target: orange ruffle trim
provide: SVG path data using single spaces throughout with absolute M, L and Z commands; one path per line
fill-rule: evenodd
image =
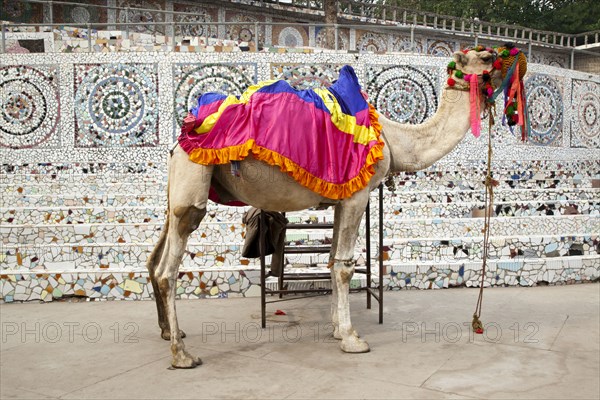
M 369 104 L 370 123 L 374 130 L 378 141 L 370 150 L 363 166 L 355 177 L 342 184 L 331 183 L 315 176 L 285 156 L 256 144 L 253 138 L 242 144 L 219 149 L 196 148 L 189 155 L 191 161 L 204 165 L 225 164 L 234 161 L 242 161 L 251 151 L 255 158 L 274 166 L 279 166 L 281 171 L 287 173 L 303 186 L 327 198 L 339 200 L 349 197 L 366 187 L 375 172 L 374 165 L 384 158 L 383 153 L 384 142 L 380 138 L 382 127 L 378 120 L 378 115 L 373 106 Z

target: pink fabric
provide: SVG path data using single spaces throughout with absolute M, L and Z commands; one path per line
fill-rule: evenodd
M 190 153 L 196 148 L 207 148 L 220 149 L 243 144 L 253 138 L 257 145 L 273 151 L 297 163 L 314 176 L 336 184 L 344 184 L 358 175 L 371 148 L 378 143 L 374 140 L 365 146 L 355 142 L 353 135 L 341 131 L 330 122 L 331 118 L 329 113 L 314 107 L 307 107 L 307 103 L 292 93 L 279 93 L 275 94 L 258 92 L 253 95 L 251 105 L 238 104 L 227 107 L 212 130 L 203 134 L 193 134 L 190 115 L 184 122 L 179 143 L 186 152 Z M 369 108 L 357 112 L 356 119 L 359 124 L 369 126 Z M 276 135 L 272 132 L 291 132 L 295 134 Z M 319 131 L 319 135 L 311 135 Z M 226 134 L 231 131 L 236 134 Z
M 472 74 L 469 76 L 470 80 L 470 107 L 471 129 L 473 134 L 477 139 L 481 133 L 481 123 L 480 119 L 481 117 L 480 102 L 480 92 L 478 84 L 478 74 Z

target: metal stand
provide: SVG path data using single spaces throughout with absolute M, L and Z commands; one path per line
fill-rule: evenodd
M 271 290 L 266 288 L 266 264 L 265 260 L 266 244 L 266 224 L 264 212 L 260 212 L 259 236 L 260 261 L 261 271 L 260 279 L 261 291 L 261 310 L 262 328 L 266 328 L 266 304 L 330 294 L 332 290 L 328 288 L 298 289 L 284 289 L 285 281 L 298 280 L 325 281 L 331 281 L 330 273 L 316 273 L 298 274 L 294 276 L 286 275 L 282 265 L 278 279 L 278 290 Z M 366 275 L 366 286 L 355 290 L 367 292 L 367 309 L 371 309 L 373 297 L 379 303 L 379 323 L 383 324 L 383 220 L 383 184 L 378 187 L 379 193 L 378 209 L 379 213 L 379 229 L 378 234 L 379 256 L 379 282 L 376 287 L 372 287 L 372 280 L 370 220 L 370 201 L 367 205 L 365 225 L 366 233 L 366 264 L 364 268 L 356 268 L 354 272 Z M 330 248 L 322 246 L 297 249 L 286 249 L 285 253 L 293 253 L 297 254 L 304 253 L 322 253 L 329 252 Z M 333 224 L 288 224 L 287 229 L 333 229 Z M 278 299 L 267 301 L 266 295 L 278 295 Z M 283 298 L 285 294 L 301 294 L 302 296 Z

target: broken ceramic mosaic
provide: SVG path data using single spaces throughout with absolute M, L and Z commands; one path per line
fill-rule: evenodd
M 336 78 L 340 66 L 351 62 L 382 113 L 400 121 L 417 122 L 427 119 L 437 106 L 445 73 L 445 59 L 402 55 L 372 57 L 343 54 L 206 54 L 201 65 L 192 54 L 105 54 L 7 55 L 0 86 L 9 98 L 0 127 L 0 145 L 6 149 L 0 180 L 0 213 L 2 238 L 0 260 L 3 301 L 45 300 L 76 296 L 94 299 L 147 299 L 153 295 L 143 265 L 159 234 L 165 215 L 166 158 L 177 128 L 181 105 L 203 90 L 235 91 L 242 84 L 281 76 L 299 87 L 314 87 Z M 521 145 L 516 135 L 498 123 L 494 130 L 494 175 L 498 182 L 487 285 L 513 285 L 558 284 L 595 280 L 600 274 L 599 132 L 593 116 L 600 114 L 600 80 L 579 73 L 541 65 L 530 65 L 529 85 L 541 84 L 530 96 L 553 108 L 535 108 L 534 140 Z M 483 220 L 472 216 L 483 203 L 483 181 L 485 142 L 468 136 L 451 154 L 424 171 L 394 177 L 395 190 L 385 189 L 384 256 L 386 271 L 382 281 L 387 288 L 435 288 L 479 284 Z M 245 234 L 241 219 L 244 209 L 212 205 L 202 225 L 191 238 L 178 281 L 178 297 L 191 298 L 258 295 L 258 263 L 240 256 Z M 297 245 L 323 243 L 329 239 L 320 231 L 289 235 L 288 240 Z M 291 268 L 300 263 L 327 263 L 327 256 L 288 256 Z M 300 212 L 296 218 L 332 220 L 332 210 Z M 364 263 L 364 224 L 355 257 Z M 377 208 L 371 210 L 375 238 Z M 22 79 L 23 84 L 6 86 L 11 79 Z M 95 128 L 83 132 L 79 124 Z M 28 68 L 19 68 L 27 56 Z M 16 132 L 19 126 L 33 128 Z M 15 104 L 26 104 L 16 112 Z M 384 84 L 392 79 L 398 86 Z

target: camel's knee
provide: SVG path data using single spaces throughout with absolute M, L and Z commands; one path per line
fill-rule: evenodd
M 194 206 L 189 206 L 187 207 L 178 207 L 174 209 L 175 216 L 179 219 L 177 228 L 178 234 L 182 237 L 188 237 L 191 233 L 197 229 L 204 216 L 206 215 L 206 208 L 198 208 Z

